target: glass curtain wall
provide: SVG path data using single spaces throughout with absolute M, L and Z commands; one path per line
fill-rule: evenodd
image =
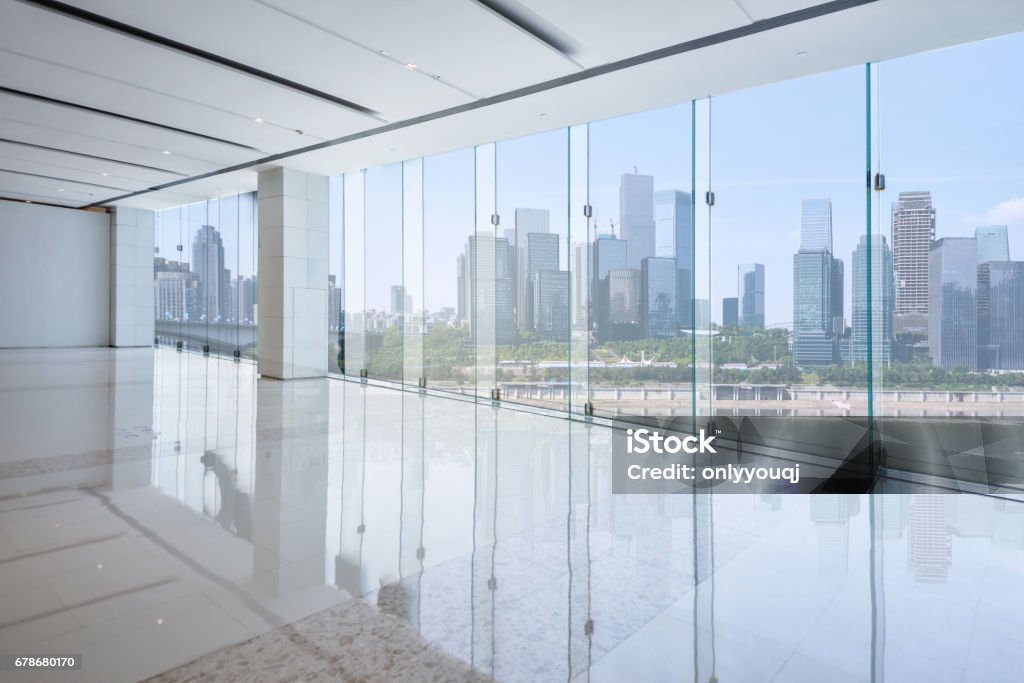
M 403 233 L 402 228 L 403 198 L 402 163 L 365 170 L 365 183 L 364 231 L 365 261 L 370 267 L 364 269 L 365 295 L 365 346 L 367 375 L 371 378 L 398 382 L 402 380 L 403 350 L 400 332 L 407 305 L 411 307 L 403 283 Z
M 875 414 L 886 441 L 887 464 L 948 476 L 959 473 L 994 483 L 1015 472 L 1022 448 L 1021 423 L 1024 413 L 1024 304 L 1024 202 L 1020 188 L 1024 179 L 1024 132 L 1020 124 L 1020 84 L 1024 79 L 1024 35 L 1017 34 L 879 63 L 872 73 L 877 123 L 872 137 L 876 169 L 881 175 L 875 184 L 872 234 L 887 245 L 883 262 L 871 264 L 884 279 L 875 283 L 889 299 L 881 300 L 875 291 L 874 378 Z
M 757 433 L 779 446 L 801 451 L 837 448 L 844 456 L 862 437 L 869 406 L 866 378 L 867 357 L 858 347 L 851 350 L 850 318 L 858 334 L 863 299 L 853 291 L 867 273 L 865 178 L 865 70 L 863 66 L 806 77 L 710 99 L 711 183 L 715 198 L 711 207 L 710 273 L 712 369 L 710 410 L 719 429 L 738 434 Z M 856 417 L 858 426 L 845 430 L 852 443 L 838 437 L 837 421 L 818 417 Z M 792 422 L 778 417 L 800 417 L 801 428 L 794 431 Z
M 592 338 L 589 368 L 591 402 L 595 415 L 672 416 L 692 415 L 692 335 L 694 327 L 702 327 L 709 314 L 708 301 L 693 299 L 692 113 L 690 103 L 589 124 L 588 164 L 592 270 L 590 274 L 590 301 Z
M 571 327 L 568 211 L 568 129 L 558 130 L 504 141 L 497 143 L 496 188 L 499 223 L 495 241 L 497 251 L 507 250 L 508 272 L 512 287 L 511 312 L 502 307 L 496 314 L 498 322 L 511 313 L 511 329 L 502 328 L 497 343 L 497 378 L 504 400 L 567 411 L 569 399 L 569 340 Z M 506 285 L 496 277 L 496 292 L 502 291 Z
M 474 149 L 465 149 L 424 158 L 422 163 L 423 209 L 423 299 L 426 312 L 426 319 L 423 337 L 423 374 L 427 388 L 442 391 L 473 394 L 475 390 L 475 356 L 470 341 L 471 306 L 469 249 L 474 231 L 475 209 L 474 197 L 475 167 Z
M 329 231 L 328 242 L 329 246 L 328 265 L 328 324 L 327 328 L 328 372 L 332 374 L 345 374 L 345 358 L 344 337 L 345 331 L 344 270 L 344 175 L 329 177 L 328 221 Z
M 257 212 L 254 192 L 221 195 L 216 199 L 161 210 L 156 213 L 156 239 L 154 259 L 154 302 L 155 336 L 158 342 L 172 344 L 182 349 L 250 359 L 255 358 L 258 305 L 258 282 L 256 270 L 256 236 Z
M 366 259 L 364 235 L 365 174 L 362 170 L 343 175 L 343 255 L 344 307 L 345 313 L 343 342 L 345 355 L 343 369 L 345 376 L 358 378 L 366 376 L 365 330 L 366 326 L 364 276 Z

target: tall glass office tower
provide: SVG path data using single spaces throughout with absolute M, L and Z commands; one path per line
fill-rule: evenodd
M 645 338 L 674 337 L 678 335 L 678 318 L 676 294 L 676 259 L 650 257 L 643 260 L 641 268 L 640 300 L 642 333 Z
M 199 316 L 211 322 L 226 317 L 230 307 L 230 271 L 225 268 L 225 252 L 221 236 L 217 229 L 209 225 L 203 225 L 197 231 L 192 244 L 192 268 L 198 279 L 199 287 L 197 306 Z
M 653 176 L 634 173 L 622 175 L 620 185 L 620 235 L 627 243 L 627 267 L 639 271 L 643 258 L 656 256 L 653 186 Z
M 861 236 L 860 241 L 852 256 L 853 278 L 853 294 L 851 357 L 852 362 L 864 362 L 869 360 L 869 338 L 871 342 L 872 362 L 890 363 L 891 351 L 893 335 L 893 307 L 894 297 L 893 274 L 893 256 L 884 237 L 878 236 L 873 239 L 870 250 L 871 266 L 869 271 L 867 236 Z M 869 315 L 871 328 L 869 335 Z M 871 278 L 869 291 L 869 272 Z
M 738 265 L 739 322 L 740 326 L 749 327 L 764 327 L 765 321 L 765 269 L 763 264 L 753 263 Z
M 978 360 L 977 295 L 977 241 L 973 238 L 949 237 L 937 240 L 931 245 L 929 265 L 929 347 L 933 364 L 948 370 L 963 368 L 973 371 L 977 369 Z
M 794 363 L 799 366 L 818 366 L 831 365 L 835 359 L 835 349 L 832 337 L 833 319 L 833 282 L 834 278 L 832 252 L 831 202 L 828 198 L 802 200 L 800 249 L 793 258 L 793 343 Z
M 513 247 L 515 266 L 513 272 L 515 283 L 515 291 L 516 321 L 520 328 L 528 328 L 532 326 L 532 316 L 531 312 L 532 298 L 529 288 L 530 277 L 542 268 L 535 268 L 530 272 L 529 253 L 529 235 L 534 234 L 550 234 L 550 215 L 548 209 L 516 208 L 514 215 L 515 226 L 513 240 L 508 240 Z M 551 269 L 558 269 L 556 252 L 555 265 L 547 266 Z M 552 235 L 555 239 L 555 247 L 557 250 L 557 235 Z
M 832 238 L 832 211 L 831 200 L 827 198 L 802 199 L 801 230 L 800 251 L 826 251 L 830 253 L 833 251 Z
M 977 301 L 979 369 L 990 369 L 1024 371 L 1024 261 L 990 261 L 977 265 Z
M 992 261 L 1010 261 L 1009 255 L 1007 226 L 1003 225 L 979 226 L 975 231 L 975 238 L 977 242 L 977 255 L 978 263 L 982 264 Z
M 692 194 L 676 190 L 665 190 L 654 193 L 655 216 L 658 256 L 674 258 L 676 270 L 675 298 L 679 327 L 683 328 L 691 326 L 692 308 L 692 244 L 693 240 L 692 217 Z

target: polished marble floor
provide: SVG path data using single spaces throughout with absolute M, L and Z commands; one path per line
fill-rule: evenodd
M 257 379 L 254 365 L 164 349 L 0 350 L 0 653 L 82 654 L 80 672 L 0 672 L 3 681 L 382 680 L 615 681 L 1017 681 L 1024 666 L 1024 504 L 1003 498 L 941 491 L 892 481 L 869 495 L 610 495 L 610 428 L 515 410 L 334 380 L 278 381 Z

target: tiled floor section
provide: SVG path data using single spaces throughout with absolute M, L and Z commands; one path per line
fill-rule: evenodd
M 494 678 L 500 681 L 638 680 L 805 681 L 1017 681 L 1024 666 L 1024 503 L 895 483 L 871 495 L 610 496 L 610 434 L 607 427 L 333 380 L 258 381 L 253 366 L 166 349 L 0 351 L 0 652 L 81 654 L 84 668 L 76 672 L 0 672 L 0 680 L 136 681 L 162 674 L 161 680 L 438 680 Z

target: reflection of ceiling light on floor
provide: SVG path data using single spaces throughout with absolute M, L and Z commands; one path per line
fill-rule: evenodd
M 101 172 L 101 176 L 102 176 L 106 177 L 110 175 L 106 172 Z
M 170 151 L 165 149 L 162 153 L 165 155 L 171 155 L 171 153 Z
M 62 188 L 58 188 L 58 192 L 64 192 L 64 189 Z

